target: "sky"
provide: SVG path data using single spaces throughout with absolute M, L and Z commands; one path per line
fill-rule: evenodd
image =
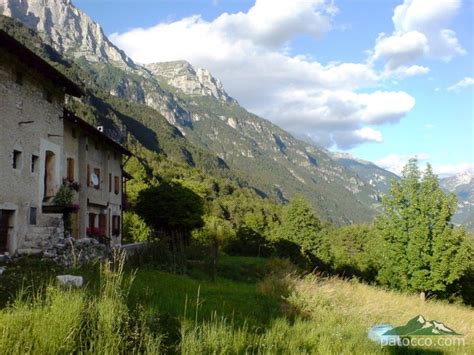
M 344 151 L 398 173 L 409 158 L 416 156 L 422 164 L 429 162 L 437 173 L 443 176 L 474 169 L 474 0 L 466 0 L 241 0 L 73 0 L 74 4 L 98 22 L 112 41 L 135 61 L 144 64 L 155 62 L 184 59 L 196 67 L 206 68 L 222 82 L 226 91 L 248 110 L 270 120 L 299 137 L 312 140 L 317 144 L 333 151 Z

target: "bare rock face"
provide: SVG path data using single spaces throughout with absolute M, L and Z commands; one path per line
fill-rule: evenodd
M 182 90 L 187 94 L 212 96 L 227 102 L 235 102 L 224 90 L 220 81 L 216 79 L 205 69 L 196 70 L 188 63 L 184 61 L 155 64 L 147 68 L 136 64 L 121 50 L 109 40 L 98 23 L 94 22 L 90 17 L 74 6 L 70 0 L 1 0 L 0 5 L 0 14 L 17 19 L 25 25 L 39 33 L 43 40 L 64 55 L 74 58 L 85 58 L 89 63 L 104 64 L 110 64 L 141 79 L 137 82 L 131 80 L 126 76 L 113 87 L 109 88 L 112 95 L 125 98 L 152 107 L 162 114 L 171 124 L 181 126 L 188 126 L 192 124 L 191 114 L 176 102 L 175 98 L 164 92 L 160 86 L 160 81 L 163 80 L 172 86 Z
M 171 62 L 163 62 L 146 65 L 146 68 L 155 76 L 164 81 L 168 84 L 180 90 L 189 95 L 204 96 L 211 96 L 217 99 L 231 103 L 235 103 L 237 102 L 226 93 L 220 81 L 212 76 L 208 70 L 202 68 L 196 69 L 189 63 L 185 61 L 173 61 Z
M 0 3 L 0 14 L 18 19 L 27 26 L 36 31 L 53 47 L 61 53 L 70 55 L 77 58 L 84 57 L 91 62 L 111 62 L 122 67 L 134 67 L 135 65 L 131 59 L 126 56 L 124 52 L 120 50 L 110 42 L 103 32 L 100 26 L 88 16 L 73 6 L 70 0 L 5 0 Z

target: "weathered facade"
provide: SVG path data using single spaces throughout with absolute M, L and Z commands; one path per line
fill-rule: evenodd
M 79 188 L 74 197 L 79 208 L 72 216 L 72 234 L 77 238 L 86 237 L 89 226 L 100 227 L 113 244 L 120 243 L 122 200 L 122 154 L 129 154 L 123 147 L 80 119 L 64 112 L 65 95 L 81 96 L 80 88 L 47 63 L 5 33 L 0 30 L 0 254 L 29 253 L 41 251 L 45 241 L 52 233 L 62 233 L 62 215 L 58 209 L 54 209 L 54 197 L 64 183 L 76 181 Z M 98 179 L 99 186 L 92 185 L 91 180 L 96 184 Z M 113 185 L 118 180 L 118 190 Z
M 78 117 L 69 112 L 65 111 L 64 118 L 64 160 L 63 174 L 68 184 L 76 183 L 81 187 L 75 197 L 79 210 L 72 215 L 72 235 L 77 238 L 86 235 L 94 235 L 107 241 L 114 245 L 120 244 L 123 203 L 123 175 L 122 162 L 125 156 L 130 156 L 129 152 L 120 145 Z

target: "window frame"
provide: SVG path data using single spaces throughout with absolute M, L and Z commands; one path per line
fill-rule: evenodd
M 13 151 L 12 162 L 12 166 L 14 170 L 16 170 L 21 171 L 22 167 L 22 163 L 23 157 L 22 159 L 23 152 L 19 150 L 15 149 Z

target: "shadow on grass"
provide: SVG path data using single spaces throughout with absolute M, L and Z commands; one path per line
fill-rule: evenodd
M 403 355 L 440 355 L 444 354 L 444 352 L 439 350 L 435 350 L 410 347 L 400 347 L 394 346 L 396 347 L 389 347 L 389 352 L 390 354 Z

